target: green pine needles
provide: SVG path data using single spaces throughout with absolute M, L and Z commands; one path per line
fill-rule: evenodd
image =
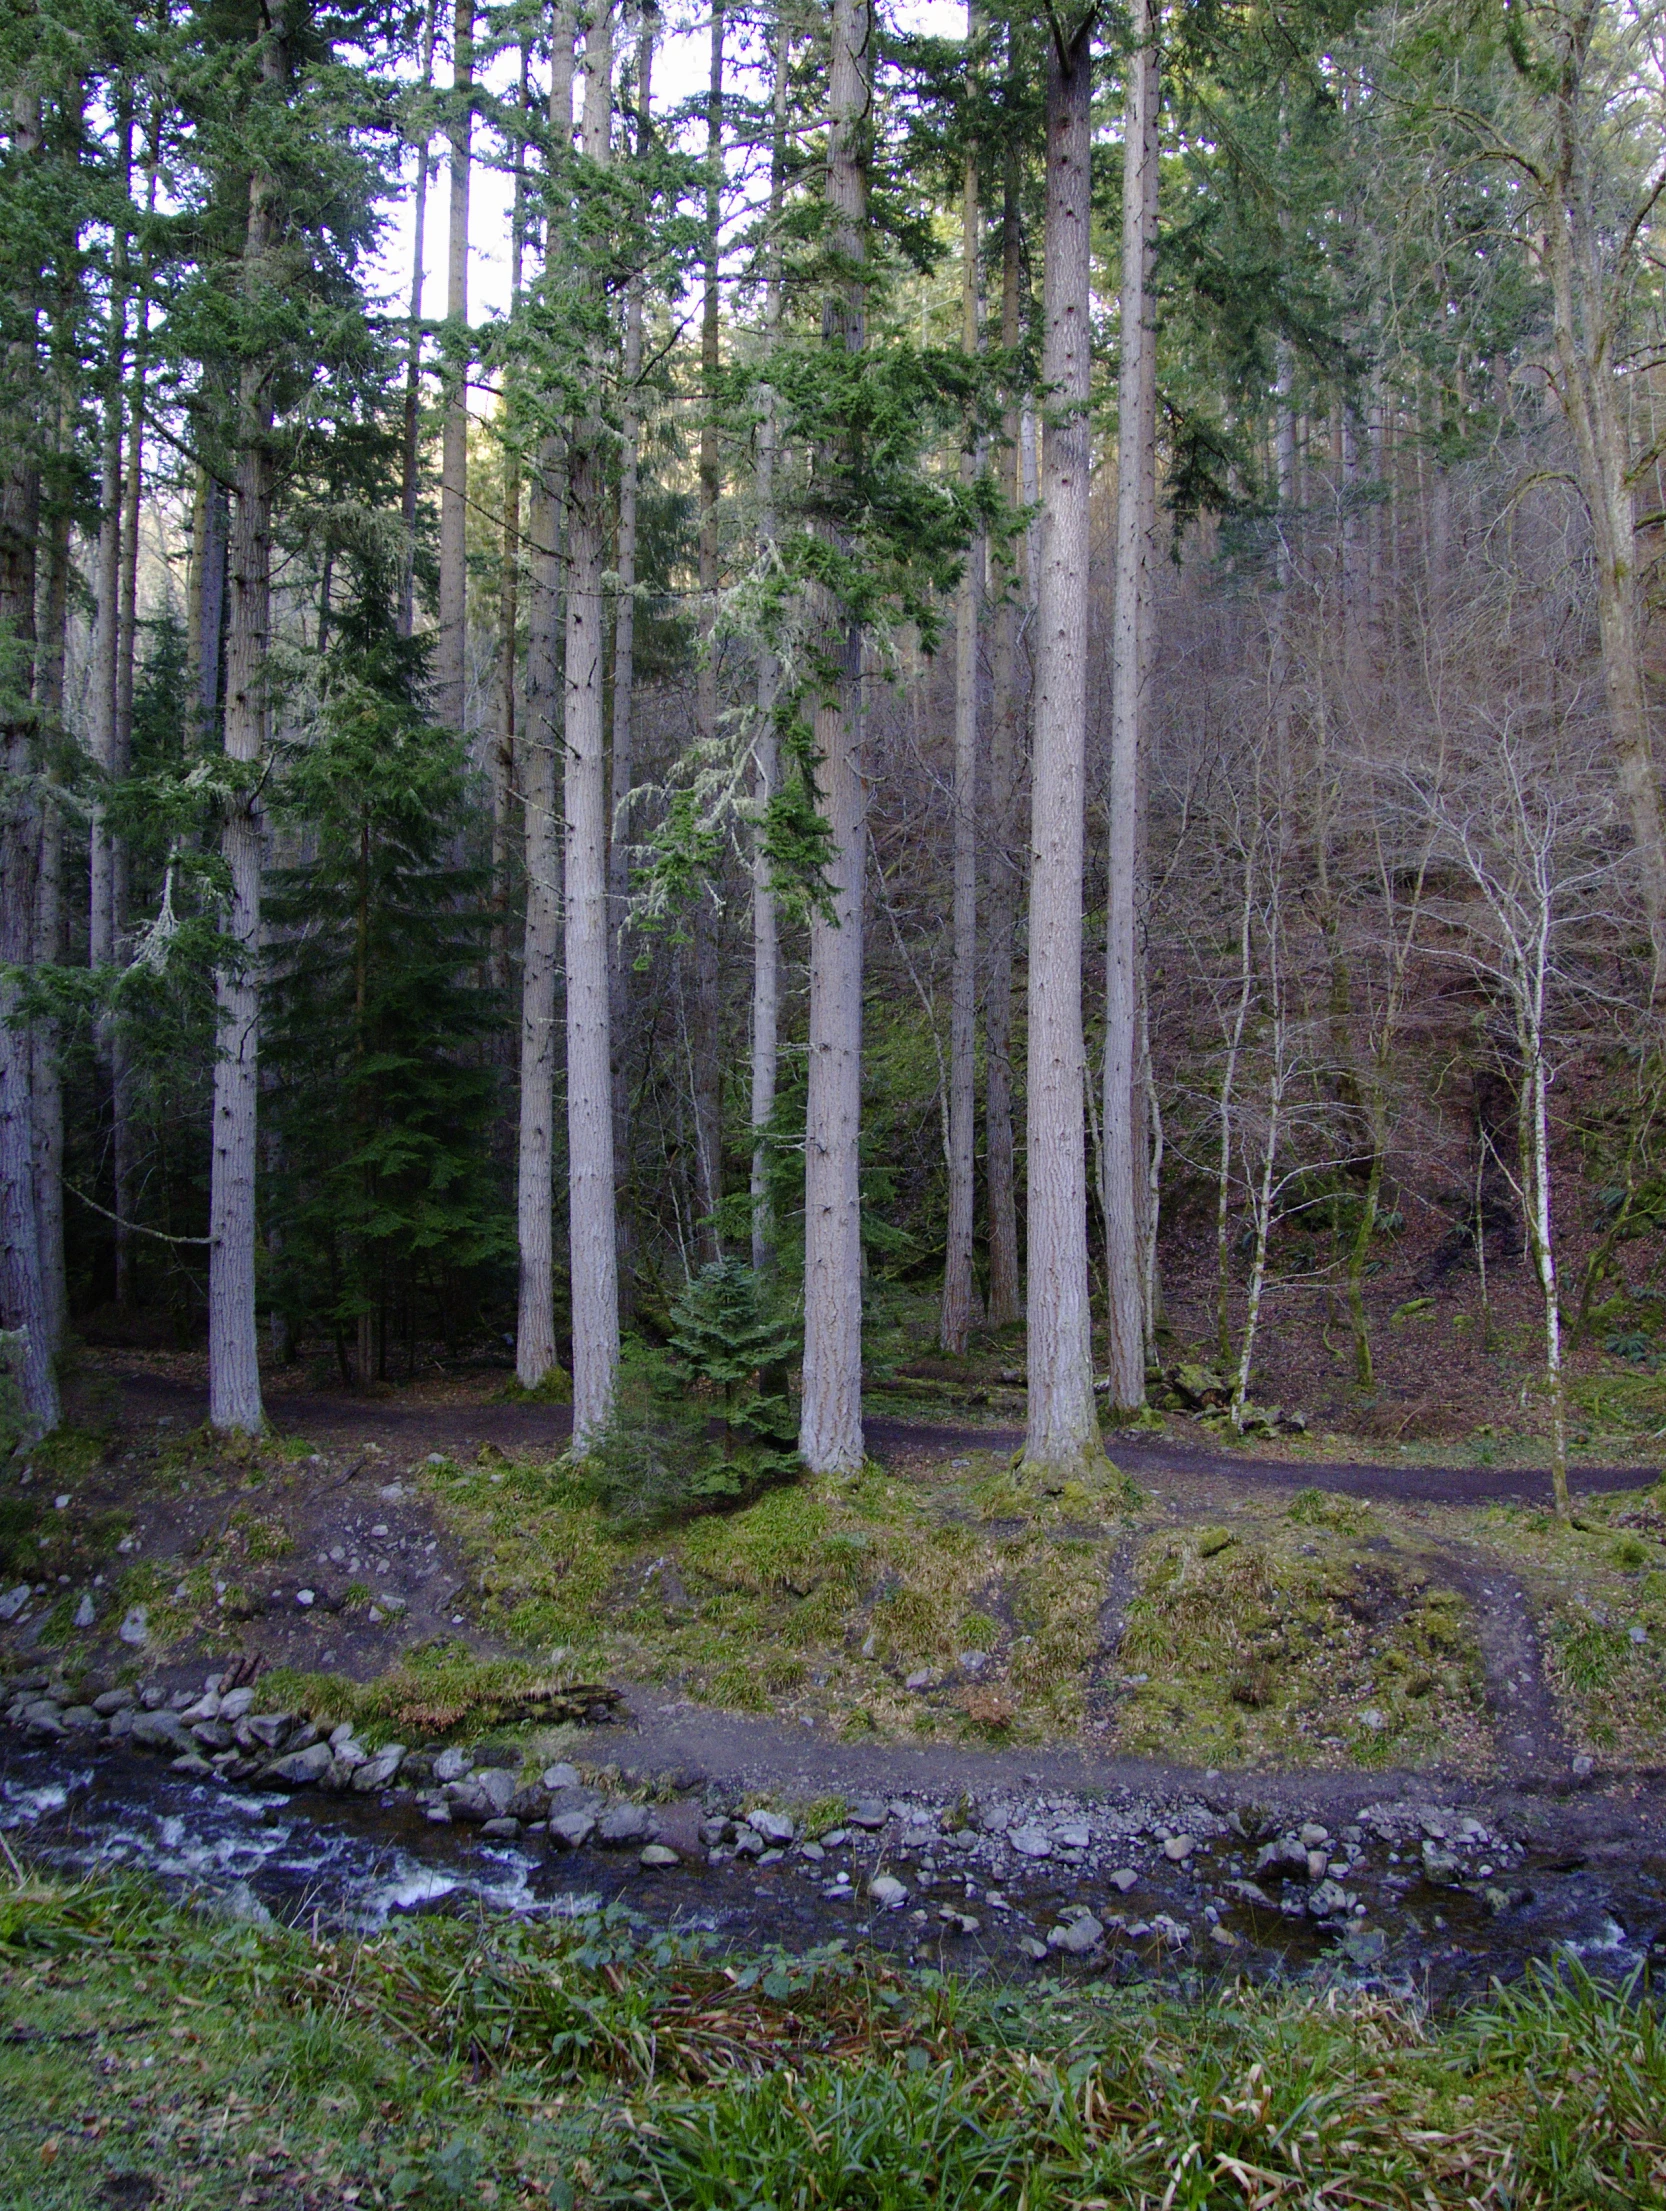
M 788 1371 L 800 1348 L 799 1324 L 777 1300 L 771 1282 L 737 1259 L 724 1257 L 693 1275 L 672 1307 L 669 1354 L 627 1344 L 612 1421 L 592 1445 L 584 1470 L 588 1488 L 607 1512 L 623 1522 L 661 1522 L 743 1500 L 799 1471 Z

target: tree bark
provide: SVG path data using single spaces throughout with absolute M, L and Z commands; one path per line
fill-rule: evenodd
M 152 269 L 148 225 L 135 294 L 125 479 L 122 501 L 117 663 L 111 772 L 119 782 L 130 775 L 137 640 L 138 573 L 148 361 L 148 318 Z M 132 1221 L 135 1213 L 131 1051 L 124 1027 L 118 1019 L 109 1029 L 115 1268 L 115 1301 L 120 1308 L 136 1302 Z M 116 967 L 126 966 L 130 867 L 126 839 L 118 836 L 110 840 L 110 952 Z M 146 159 L 146 218 L 155 219 L 162 122 L 159 106 L 153 117 Z
M 1092 1385 L 1084 1125 L 1084 1057 L 1081 992 L 1090 464 L 1090 248 L 1091 42 L 1094 17 L 1091 11 L 1068 38 L 1055 29 L 1048 48 L 1043 382 L 1046 407 L 1040 485 L 1042 515 L 1037 627 L 1029 958 L 1028 1275 L 1028 1416 L 1023 1466 L 1030 1476 L 1054 1483 L 1103 1460 Z
M 620 1353 L 608 984 L 607 767 L 603 720 L 603 428 L 598 409 L 576 428 L 569 481 L 565 688 L 565 934 L 571 1296 L 573 1324 L 573 1449 L 580 1454 L 612 1413 Z M 611 106 L 611 0 L 596 0 L 585 43 L 584 153 L 598 165 L 609 159 Z
M 564 453 L 559 439 L 548 435 L 541 441 L 531 473 L 527 511 L 528 587 L 525 717 L 520 757 L 526 887 L 522 974 L 517 1195 L 519 1278 L 516 1354 L 517 1381 L 534 1390 L 559 1373 L 555 1329 L 553 1256 L 555 1012 L 560 914 L 560 869 L 555 752 L 563 715 L 561 672 L 563 605 L 560 537 L 566 498 Z M 555 162 L 563 165 L 571 149 L 573 90 L 573 21 L 570 0 L 558 0 L 552 12 L 552 72 L 549 119 Z M 554 213 L 560 176 L 546 179 L 552 209 L 545 256 L 545 276 L 562 248 Z
M 116 774 L 118 670 L 119 666 L 125 386 L 128 298 L 128 231 L 125 221 L 117 221 L 113 242 L 105 363 L 104 416 L 101 435 L 99 525 L 95 556 L 95 611 L 88 723 L 93 762 L 104 781 Z M 91 813 L 89 868 L 89 964 L 95 969 L 110 965 L 114 956 L 115 846 L 105 827 L 105 808 L 95 789 Z M 124 92 L 119 127 L 118 178 L 124 202 L 130 185 L 132 160 L 131 98 Z
M 491 898 L 493 918 L 489 977 L 494 991 L 506 990 L 509 979 L 507 911 L 509 896 L 508 869 L 517 744 L 517 669 L 521 543 L 522 474 L 520 447 L 513 437 L 505 441 L 503 505 L 500 528 L 500 620 L 498 686 L 498 725 L 491 772 Z M 525 138 L 518 130 L 513 158 L 514 178 L 511 224 L 511 317 L 519 312 L 525 248 Z M 523 124 L 530 112 L 528 41 L 521 39 L 518 102 Z
M 720 576 L 719 505 L 723 488 L 718 416 L 721 364 L 720 285 L 724 30 L 723 0 L 713 0 L 710 29 L 710 64 L 706 110 L 705 222 L 701 350 L 703 415 L 700 435 L 698 573 L 701 609 L 702 647 L 696 677 L 697 740 L 702 757 L 710 760 L 717 744 L 720 709 L 716 602 Z M 722 1255 L 716 1215 L 722 1198 L 722 1094 L 717 901 L 703 886 L 696 896 L 690 926 L 694 1003 L 691 1045 L 699 1253 L 706 1262 Z
M 610 1035 L 617 1229 L 621 1254 L 621 1296 L 627 1311 L 633 1297 L 632 1226 L 630 1201 L 629 1080 L 627 1053 L 630 1023 L 631 967 L 627 952 L 631 848 L 631 793 L 634 768 L 635 603 L 641 425 L 639 388 L 642 368 L 642 287 L 634 280 L 625 299 L 620 470 L 617 517 L 609 843 L 608 847 Z M 640 21 L 637 45 L 637 115 L 635 149 L 639 158 L 647 146 L 650 128 L 655 15 L 645 8 Z
M 438 627 L 435 645 L 434 711 L 438 722 L 459 732 L 464 728 L 467 703 L 466 666 L 467 583 L 466 550 L 469 327 L 468 322 L 468 261 L 475 0 L 456 0 L 453 28 L 453 108 L 450 126 L 450 182 L 448 229 L 447 350 L 442 445 Z
M 207 465 L 199 465 L 194 505 L 187 616 L 188 626 L 187 649 L 197 727 L 189 733 L 189 750 L 206 743 L 216 726 L 220 708 L 222 645 L 227 585 L 228 503 L 226 487 Z
M 752 859 L 751 1158 L 751 1258 L 756 1272 L 772 1267 L 775 1259 L 768 1132 L 774 1114 L 779 1052 L 779 951 L 775 890 L 766 845 L 766 818 L 778 785 L 779 764 L 774 712 L 780 671 L 774 655 L 766 649 L 759 656 L 753 800 L 757 821 Z M 772 151 L 765 307 L 766 357 L 780 343 L 782 289 L 780 228 L 785 196 L 786 109 L 791 36 L 783 9 L 777 5 L 773 25 Z M 778 432 L 775 393 L 768 384 L 760 387 L 757 474 L 760 550 L 767 561 L 776 542 L 775 484 Z
M 64 1126 L 59 1023 L 44 1017 L 34 1024 L 31 1042 L 37 1240 L 46 1341 L 54 1359 L 61 1349 L 66 1312 L 62 1177 Z M 38 726 L 49 747 L 63 742 L 71 557 L 72 509 L 62 493 L 54 503 L 45 538 L 48 560 L 35 686 Z M 51 968 L 61 964 L 64 952 L 62 877 L 64 824 L 55 795 L 59 779 L 49 765 L 43 778 L 33 957 L 38 966 Z M 72 451 L 75 361 L 73 325 L 78 296 L 73 286 L 64 304 L 67 330 L 60 391 L 58 441 L 60 462 Z
M 951 1016 L 948 1079 L 948 1209 L 940 1329 L 940 1346 L 949 1356 L 964 1356 L 974 1318 L 974 1203 L 976 1160 L 977 851 L 978 655 L 980 599 L 985 540 L 980 530 L 969 547 L 956 599 Z M 962 190 L 962 347 L 970 355 L 979 351 L 980 212 L 976 161 L 967 157 Z M 979 454 L 970 441 L 961 454 L 962 481 L 971 484 L 979 471 Z M 976 39 L 976 5 L 968 5 L 968 39 Z
M 106 350 L 106 383 L 100 457 L 100 508 L 95 560 L 95 602 L 89 730 L 94 764 L 99 774 L 90 810 L 89 855 L 89 965 L 95 970 L 112 968 L 117 958 L 118 900 L 118 844 L 107 828 L 103 792 L 119 775 L 124 564 L 123 555 L 125 378 L 129 297 L 129 229 L 124 215 L 117 223 L 113 240 Z M 110 1097 L 116 1187 L 113 1194 L 116 1303 L 123 1302 L 128 1242 L 122 1191 L 126 1161 L 124 1095 L 111 1021 L 101 1012 L 94 1025 L 95 1065 Z M 124 206 L 131 186 L 133 121 L 130 95 L 124 87 L 119 122 L 119 173 Z
M 12 300 L 16 328 L 7 365 L 14 392 L 11 449 L 0 487 L 0 643 L 8 648 L 7 680 L 0 693 L 0 952 L 0 1322 L 22 1337 L 12 1361 L 29 1430 L 36 1435 L 58 1426 L 60 1413 L 48 1307 L 41 1270 L 34 1174 L 35 1150 L 30 1027 L 18 1017 L 19 974 L 31 967 L 34 950 L 39 821 L 30 790 L 39 733 L 36 700 L 36 598 L 40 500 L 40 409 L 37 283 L 28 279 Z M 42 155 L 43 135 L 39 93 L 27 80 L 11 88 L 10 147 L 25 168 Z
M 417 164 L 413 200 L 413 239 L 404 400 L 401 501 L 402 539 L 399 600 L 396 620 L 397 634 L 404 639 L 412 635 L 414 614 L 414 567 L 420 475 L 420 412 L 425 235 L 429 171 L 429 142 L 426 130 L 416 144 Z M 431 84 L 439 0 L 429 0 L 424 21 L 421 55 L 421 90 L 425 96 Z
M 230 586 L 224 752 L 238 781 L 226 793 L 221 849 L 231 888 L 225 930 L 231 953 L 216 970 L 217 1053 L 214 1070 L 210 1206 L 209 1344 L 210 1422 L 216 1431 L 258 1433 L 263 1426 L 255 1305 L 256 1199 L 255 1190 L 260 999 L 262 819 L 257 788 L 266 735 L 270 594 L 273 399 L 270 362 L 256 354 L 242 368 L 238 396 L 236 496 L 228 563 Z M 258 167 L 251 173 L 241 286 L 249 310 L 258 312 L 260 292 L 273 280 L 268 264 L 278 229 L 278 183 L 270 172 Z M 266 87 L 284 83 L 288 75 L 287 32 L 281 4 L 261 45 L 261 79 Z
M 1024 746 L 1025 703 L 1020 674 L 1020 630 L 1033 580 L 1025 540 L 1017 541 L 1015 571 L 995 610 L 993 626 L 993 716 L 989 784 L 988 971 L 985 1020 L 986 1089 L 985 1126 L 988 1233 L 988 1322 L 992 1329 L 1008 1326 L 1021 1316 L 1013 1113 L 1012 1042 L 1015 944 L 1022 875 L 1018 847 L 1017 803 Z M 1022 341 L 1020 182 L 1016 160 L 1009 160 L 1002 195 L 1002 347 L 1011 361 Z M 1011 508 L 1021 503 L 1020 412 L 1015 391 L 1010 393 L 1004 419 L 1000 466 L 1002 497 Z
M 1125 96 L 1117 526 L 1112 685 L 1107 885 L 1106 1030 L 1103 1115 L 1109 1400 L 1116 1413 L 1131 1414 L 1144 1404 L 1145 1339 L 1141 1223 L 1146 1134 L 1137 1083 L 1140 995 L 1137 906 L 1141 772 L 1150 615 L 1151 521 L 1154 511 L 1156 385 L 1153 274 L 1156 247 L 1159 69 L 1154 0 L 1135 0 Z
M 1623 338 L 1637 279 L 1637 257 L 1659 186 L 1627 226 L 1592 175 L 1599 162 L 1589 143 L 1593 66 L 1608 37 L 1604 10 L 1582 5 L 1553 26 L 1557 63 L 1548 159 L 1514 155 L 1539 198 L 1542 221 L 1538 243 L 1543 272 L 1549 278 L 1556 392 L 1572 433 L 1579 481 L 1589 515 L 1597 580 L 1599 637 L 1616 777 L 1637 853 L 1642 901 L 1652 952 L 1651 1001 L 1658 1013 L 1666 996 L 1666 831 L 1654 762 L 1642 662 L 1642 579 L 1649 555 L 1638 543 L 1633 490 Z M 1627 243 L 1609 267 L 1617 236 Z
M 832 911 L 817 905 L 811 919 L 805 1186 L 805 1325 L 800 1451 L 813 1473 L 858 1471 L 865 1460 L 861 1413 L 862 1271 L 859 1153 L 861 1095 L 862 947 L 865 801 L 857 715 L 862 653 L 859 632 L 841 605 L 824 603 L 822 649 L 826 668 L 813 718 L 831 855 L 826 871 Z M 865 290 L 859 273 L 867 245 L 867 160 L 865 142 L 871 99 L 870 55 L 873 26 L 870 0 L 835 0 L 832 9 L 826 190 L 833 247 L 843 267 L 824 308 L 823 342 L 858 353 L 865 344 Z

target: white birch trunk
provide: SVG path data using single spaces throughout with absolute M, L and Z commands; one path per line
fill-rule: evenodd
M 1081 997 L 1089 512 L 1091 19 L 1068 44 L 1049 41 L 1048 65 L 1043 383 L 1047 405 L 1040 484 L 1042 513 L 1037 625 L 1029 958 L 1028 1277 L 1028 1416 L 1023 1465 L 1028 1474 L 1050 1484 L 1092 1467 L 1103 1458 L 1092 1384 L 1084 1117 L 1085 1066 Z
M 475 0 L 456 0 L 453 30 L 453 111 L 450 127 L 450 201 L 448 215 L 447 359 L 440 504 L 438 625 L 434 658 L 434 712 L 440 724 L 461 731 L 465 724 L 467 587 L 466 550 L 467 478 L 468 249 Z
M 865 800 L 857 716 L 862 653 L 858 633 L 841 607 L 824 606 L 824 650 L 837 671 L 816 705 L 814 725 L 832 859 L 827 870 L 833 912 L 814 911 L 810 928 L 810 991 L 805 1173 L 805 1326 L 800 1451 L 814 1473 L 858 1471 L 865 1460 L 861 1412 L 861 1240 L 859 1150 L 861 1094 L 862 946 Z M 872 15 L 869 0 L 833 0 L 827 183 L 834 244 L 851 272 L 825 305 L 825 340 L 859 352 L 865 343 L 865 291 L 857 271 L 866 254 L 867 180 L 864 140 L 870 110 Z
M 608 972 L 607 768 L 603 715 L 603 505 L 605 493 L 601 421 L 593 415 L 576 429 L 569 481 L 565 686 L 565 950 L 569 1171 L 570 1277 L 573 1335 L 573 1449 L 580 1454 L 611 1415 L 620 1354 Z M 610 0 L 597 0 L 585 41 L 584 153 L 593 162 L 605 163 L 610 149 L 612 63 Z
M 1228 1235 L 1234 1132 L 1233 1118 L 1237 1069 L 1247 1022 L 1253 983 L 1252 940 L 1255 844 L 1253 836 L 1246 848 L 1239 921 L 1240 990 L 1222 1071 L 1216 1185 L 1217 1310 L 1217 1346 L 1223 1365 L 1231 1356 L 1230 1309 L 1231 1280 Z
M 1274 1029 L 1274 1070 L 1266 1101 L 1267 1120 L 1259 1179 L 1253 1187 L 1254 1243 L 1251 1273 L 1247 1292 L 1245 1325 L 1230 1400 L 1230 1416 L 1234 1429 L 1241 1431 L 1265 1286 L 1278 1143 L 1282 1134 L 1282 1113 L 1288 1078 L 1285 1060 L 1282 1009 L 1277 997 L 1281 988 L 1275 948 L 1271 956 L 1272 988 L 1275 994 Z
M 1548 1072 L 1546 1062 L 1546 997 L 1550 970 L 1554 896 L 1548 867 L 1549 841 L 1534 856 L 1532 911 L 1514 968 L 1518 1044 L 1523 1070 L 1519 1096 L 1519 1133 L 1523 1201 L 1530 1250 L 1542 1297 L 1546 1379 L 1551 1401 L 1553 1494 L 1556 1513 L 1566 1519 L 1570 1510 L 1567 1471 L 1567 1416 L 1548 1122 Z
M 1142 750 L 1155 467 L 1155 340 L 1152 280 L 1156 248 L 1159 66 L 1154 0 L 1134 0 L 1133 47 L 1127 65 L 1124 140 L 1118 490 L 1112 686 L 1107 885 L 1106 1028 L 1103 1100 L 1109 1401 L 1116 1413 L 1131 1414 L 1144 1404 L 1145 1316 L 1141 1277 L 1145 1129 L 1137 1091 L 1139 1008 L 1137 881 Z

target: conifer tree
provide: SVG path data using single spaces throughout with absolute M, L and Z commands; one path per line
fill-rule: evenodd
M 1031 858 L 1027 1163 L 1028 1189 L 1028 1411 L 1024 1463 L 1027 1474 L 1049 1483 L 1079 1473 L 1103 1457 L 1094 1400 L 1087 1250 L 1081 956 L 1086 747 L 1091 335 L 1090 307 L 1091 69 L 1096 7 L 1051 24 L 1048 45 L 1041 555 L 1038 588 Z
M 800 1450 L 813 1472 L 852 1472 L 863 1464 L 860 1140 L 863 948 L 864 800 L 859 724 L 862 655 L 859 625 L 831 588 L 821 587 L 814 736 L 827 836 L 829 898 L 812 908 L 805 1160 L 805 1331 Z M 867 250 L 867 145 L 871 117 L 873 19 L 868 0 L 834 0 L 831 16 L 826 188 L 832 280 L 823 311 L 823 342 L 851 356 L 865 345 L 864 263 Z
M 564 749 L 564 855 L 569 1234 L 573 1327 L 574 1449 L 579 1452 L 611 1414 L 619 1357 L 619 1312 L 608 968 L 607 787 L 603 708 L 605 431 L 599 329 L 595 335 L 583 413 L 574 423 L 568 478 Z M 583 161 L 591 172 L 605 169 L 610 159 L 612 128 L 612 0 L 595 0 L 585 38 Z

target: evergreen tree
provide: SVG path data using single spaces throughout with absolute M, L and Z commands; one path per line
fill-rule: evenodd
M 487 1144 L 498 1085 L 480 1046 L 502 1017 L 495 995 L 476 980 L 489 950 L 488 869 L 453 856 L 466 833 L 468 782 L 460 737 L 427 724 L 411 697 L 410 655 L 388 634 L 367 640 L 347 624 L 329 659 L 316 737 L 288 763 L 275 811 L 305 855 L 271 873 L 268 915 L 275 935 L 269 1021 L 273 1163 L 267 1218 L 275 1254 L 269 1295 L 295 1335 L 320 1334 L 332 1341 L 342 1372 L 364 1386 L 387 1375 L 398 1337 L 405 1338 L 407 1370 L 419 1330 L 450 1336 L 497 1293 L 513 1244 L 504 1189 Z

